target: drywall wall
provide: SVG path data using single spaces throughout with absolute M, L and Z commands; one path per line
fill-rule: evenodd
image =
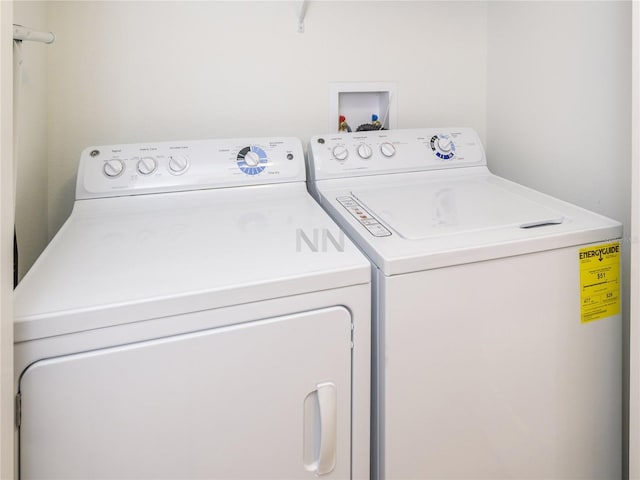
M 623 222 L 624 234 L 622 264 L 624 341 L 627 348 L 629 312 L 631 120 L 631 1 L 550 2 L 490 2 L 488 15 L 487 153 L 492 170 L 501 175 Z M 623 353 L 628 360 L 628 350 Z
M 22 61 L 19 67 L 22 73 L 16 86 L 17 104 L 16 108 L 17 122 L 13 129 L 17 137 L 16 148 L 17 187 L 16 192 L 16 227 L 19 246 L 19 277 L 21 278 L 44 248 L 48 242 L 47 221 L 47 176 L 48 172 L 46 91 L 47 87 L 47 66 L 46 59 L 47 51 L 55 46 L 34 42 L 23 41 L 20 48 Z M 18 1 L 14 3 L 14 23 L 37 29 L 46 29 L 47 22 L 45 2 Z
M 492 167 L 495 172 L 545 192 L 623 221 L 628 219 L 629 209 L 631 62 L 631 3 L 611 1 L 565 2 L 491 2 L 489 7 L 487 125 L 487 149 Z
M 350 2 L 308 1 L 304 33 L 298 33 L 299 1 L 219 2 L 52 2 L 48 3 L 49 27 L 58 37 L 48 56 L 49 158 L 48 204 L 49 236 L 55 233 L 70 212 L 73 200 L 75 173 L 80 151 L 88 145 L 187 138 L 287 135 L 300 137 L 305 142 L 311 135 L 327 131 L 329 81 L 396 81 L 399 128 L 441 124 L 473 126 L 484 136 L 486 113 L 486 4 L 482 2 Z

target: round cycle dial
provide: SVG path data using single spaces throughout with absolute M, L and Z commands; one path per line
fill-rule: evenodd
M 260 162 L 260 158 L 258 154 L 257 153 L 253 151 L 248 151 L 250 152 L 247 152 L 244 158 L 245 163 L 250 167 L 254 167 L 258 166 Z
M 349 154 L 348 150 L 345 146 L 341 145 L 337 145 L 332 149 L 332 153 L 335 158 L 340 161 L 342 161 L 346 160 Z
M 435 156 L 443 160 L 448 160 L 452 159 L 455 155 L 456 148 L 452 138 L 448 135 L 434 135 L 430 141 L 430 146 Z
M 103 167 L 103 173 L 109 178 L 115 178 L 120 176 L 124 172 L 125 168 L 124 162 L 119 159 L 111 159 L 104 162 Z
M 176 175 L 180 175 L 186 171 L 189 165 L 189 161 L 187 157 L 183 155 L 171 155 L 169 159 L 168 167 L 170 172 Z
M 364 159 L 369 159 L 372 155 L 373 152 L 371 147 L 368 144 L 362 143 L 357 147 L 357 152 L 360 157 Z
M 149 175 L 154 172 L 157 168 L 158 164 L 157 165 L 157 160 L 153 157 L 144 157 L 139 160 L 137 164 L 137 168 L 138 172 L 142 175 Z
M 248 146 L 241 149 L 238 153 L 236 159 L 236 164 L 242 172 L 248 175 L 257 175 L 264 171 L 268 162 L 268 158 L 266 152 L 261 148 L 257 146 Z
M 385 142 L 380 145 L 380 150 L 381 152 L 384 156 L 389 158 L 394 156 L 396 152 L 396 148 L 395 147 L 392 143 L 388 142 Z

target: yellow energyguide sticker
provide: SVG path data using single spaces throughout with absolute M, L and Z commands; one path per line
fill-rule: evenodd
M 585 323 L 609 317 L 620 313 L 620 242 L 616 242 L 579 249 L 581 304 L 581 322 Z

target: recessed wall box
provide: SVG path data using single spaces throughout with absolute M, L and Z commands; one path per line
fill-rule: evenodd
M 371 123 L 372 115 L 376 115 L 386 130 L 396 128 L 397 117 L 396 82 L 330 82 L 329 87 L 329 132 L 338 131 L 340 116 L 345 116 L 347 122 L 354 132 L 359 125 Z

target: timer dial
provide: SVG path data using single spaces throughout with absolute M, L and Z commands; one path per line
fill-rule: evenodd
M 257 175 L 264 171 L 268 162 L 267 154 L 263 149 L 257 146 L 248 146 L 241 149 L 238 153 L 236 159 L 236 163 L 242 172 L 248 175 Z
M 449 160 L 455 156 L 456 148 L 452 138 L 448 135 L 435 135 L 431 138 L 430 143 L 431 148 L 435 155 L 437 157 L 443 160 Z
M 245 163 L 250 167 L 254 167 L 258 165 L 260 161 L 260 158 L 256 152 L 250 151 L 248 152 L 247 152 L 244 158 Z
M 438 138 L 437 145 L 439 150 L 443 152 L 450 152 L 452 149 L 452 144 L 451 139 L 447 137 L 442 137 L 444 138 Z

